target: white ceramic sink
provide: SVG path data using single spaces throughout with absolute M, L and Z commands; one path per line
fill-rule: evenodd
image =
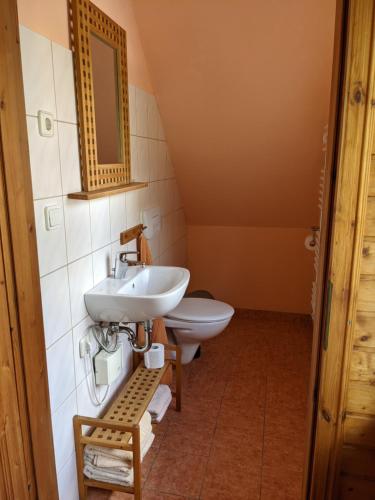
M 85 294 L 85 302 L 89 314 L 94 321 L 101 322 L 140 322 L 163 316 L 176 307 L 183 297 L 189 281 L 190 275 L 189 270 L 178 267 L 153 266 L 130 266 L 124 279 L 107 278 Z

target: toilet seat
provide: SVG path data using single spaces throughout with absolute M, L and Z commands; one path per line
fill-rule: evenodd
M 213 323 L 225 321 L 231 318 L 234 313 L 234 308 L 223 302 L 211 299 L 193 298 L 184 298 L 175 309 L 169 312 L 166 317 L 172 319 L 186 322 L 203 323 Z

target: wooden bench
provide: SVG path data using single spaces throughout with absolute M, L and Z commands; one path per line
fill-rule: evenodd
M 163 368 L 150 370 L 145 368 L 142 360 L 136 368 L 131 377 L 120 390 L 118 394 L 105 413 L 102 418 L 94 418 L 77 415 L 73 418 L 78 482 L 80 500 L 86 499 L 88 486 L 114 491 L 126 492 L 134 495 L 135 500 L 141 500 L 142 496 L 141 479 L 141 454 L 140 431 L 139 423 L 164 375 L 170 366 L 175 367 L 176 375 L 176 390 L 171 393 L 175 397 L 176 410 L 181 411 L 181 354 L 179 346 L 165 345 L 166 360 Z M 88 445 L 132 451 L 133 455 L 134 486 L 126 486 L 89 479 L 83 474 L 84 462 L 84 449 Z M 82 433 L 83 426 L 89 426 L 90 430 L 86 435 Z M 175 360 L 170 355 L 171 351 L 175 353 Z M 129 442 L 132 437 L 132 443 Z

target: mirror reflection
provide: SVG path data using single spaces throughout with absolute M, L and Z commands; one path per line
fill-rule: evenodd
M 119 101 L 117 58 L 117 50 L 91 32 L 90 38 L 91 48 L 92 73 L 94 94 L 97 153 L 97 160 L 99 164 L 116 164 L 122 161 L 121 155 Z

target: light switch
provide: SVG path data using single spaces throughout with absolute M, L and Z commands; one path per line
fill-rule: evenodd
M 54 134 L 54 124 L 53 115 L 50 113 L 39 110 L 38 113 L 38 127 L 40 135 L 44 137 L 52 137 Z
M 57 205 L 51 205 L 46 207 L 45 206 L 44 212 L 45 210 L 45 221 L 47 231 L 54 230 L 60 227 L 62 223 L 62 215 L 61 210 L 63 209 Z

